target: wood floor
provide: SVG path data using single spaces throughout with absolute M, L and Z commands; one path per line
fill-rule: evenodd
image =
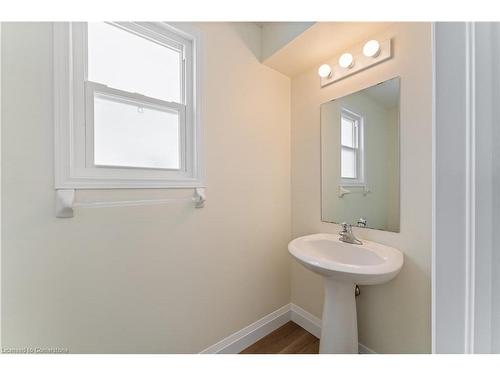
M 319 354 L 319 339 L 305 330 L 294 322 L 290 321 L 241 352 L 240 354 Z

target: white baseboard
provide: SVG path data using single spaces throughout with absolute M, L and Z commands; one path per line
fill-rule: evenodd
M 236 354 L 240 352 L 291 320 L 315 336 L 320 338 L 321 334 L 321 319 L 318 318 L 295 304 L 290 303 L 269 314 L 237 332 L 229 336 L 200 352 L 200 354 Z M 359 342 L 358 350 L 360 354 L 377 354 L 377 353 Z
M 312 334 L 318 338 L 322 337 L 321 336 L 321 327 L 322 323 L 320 319 L 298 306 L 292 303 L 291 306 L 291 320 L 304 329 Z
M 227 337 L 202 351 L 200 354 L 236 354 L 248 347 L 286 323 L 290 321 L 290 305 L 289 303 L 237 332 Z
M 376 352 L 364 345 L 360 343 L 358 343 L 358 350 L 359 354 L 377 354 Z

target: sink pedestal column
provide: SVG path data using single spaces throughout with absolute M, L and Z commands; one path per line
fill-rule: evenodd
M 331 278 L 324 277 L 325 295 L 322 320 L 322 327 L 320 345 L 320 354 L 326 354 L 330 353 L 333 354 L 358 354 L 358 338 L 355 293 L 355 284 L 348 282 L 343 282 L 335 280 Z

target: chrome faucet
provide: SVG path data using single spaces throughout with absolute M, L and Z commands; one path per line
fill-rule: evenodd
M 352 227 L 351 225 L 344 222 L 345 223 L 341 223 L 342 229 L 339 233 L 340 237 L 339 238 L 340 241 L 348 243 L 361 245 L 362 241 L 356 238 L 352 231 Z

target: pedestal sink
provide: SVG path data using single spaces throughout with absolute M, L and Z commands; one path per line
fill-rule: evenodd
M 322 321 L 322 330 L 320 344 L 320 353 L 358 353 L 358 339 L 355 294 L 355 285 L 369 285 L 385 283 L 395 277 L 403 266 L 403 255 L 399 250 L 373 242 L 364 240 L 362 245 L 348 244 L 339 240 L 338 235 L 330 234 L 314 234 L 292 240 L 288 246 L 289 252 L 300 263 L 309 269 L 323 276 L 325 284 L 325 297 Z

